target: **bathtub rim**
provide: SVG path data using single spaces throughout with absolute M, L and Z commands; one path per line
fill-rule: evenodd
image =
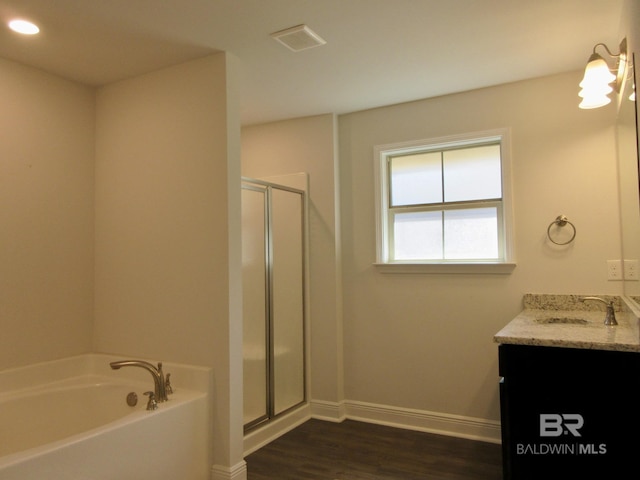
M 7 392 L 32 388 L 36 385 L 41 386 L 84 375 L 97 375 L 119 379 L 129 379 L 135 382 L 153 383 L 149 373 L 139 368 L 125 368 L 115 371 L 108 366 L 110 362 L 125 359 L 145 360 L 154 365 L 158 361 L 141 357 L 103 353 L 86 353 L 68 357 L 35 363 L 27 365 L 0 370 L 0 394 Z M 171 380 L 174 387 L 202 391 L 210 394 L 212 369 L 208 367 L 171 362 L 163 362 L 163 369 L 165 373 L 171 373 Z
M 68 447 L 86 440 L 118 429 L 129 425 L 133 425 L 139 422 L 151 420 L 153 416 L 162 414 L 177 408 L 183 407 L 190 403 L 207 397 L 206 393 L 192 390 L 183 389 L 182 391 L 175 393 L 170 401 L 161 403 L 157 411 L 149 411 L 142 409 L 137 409 L 108 423 L 50 442 L 8 454 L 0 457 L 0 472 L 5 468 L 27 461 L 35 457 L 48 454 Z M 48 389 L 29 391 L 24 389 L 25 395 L 37 395 L 41 393 L 45 394 L 50 391 L 70 390 L 83 387 L 82 383 L 72 384 L 65 383 L 60 390 L 52 386 Z M 119 386 L 129 387 L 134 384 L 122 382 Z
M 0 371 L 0 400 L 4 401 L 57 389 L 75 387 L 89 380 L 93 381 L 100 379 L 105 383 L 110 383 L 142 389 L 153 390 L 153 382 L 148 372 L 138 368 L 132 368 L 113 370 L 108 366 L 111 361 L 122 360 L 125 356 L 99 353 L 88 353 L 60 359 L 7 369 Z M 0 457 L 0 470 L 19 464 L 37 456 L 45 455 L 107 432 L 115 430 L 129 424 L 149 419 L 154 414 L 161 414 L 189 403 L 204 399 L 209 425 L 208 431 L 211 432 L 211 417 L 210 402 L 212 387 L 212 368 L 168 362 L 163 362 L 164 372 L 170 373 L 175 393 L 171 395 L 170 401 L 160 403 L 157 411 L 140 410 L 106 424 L 58 440 Z M 143 360 L 138 357 L 125 357 Z

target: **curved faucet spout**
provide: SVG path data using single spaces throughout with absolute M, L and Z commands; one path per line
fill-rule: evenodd
M 157 367 L 148 362 L 140 360 L 125 360 L 121 361 L 110 362 L 110 367 L 115 370 L 125 367 L 131 366 L 143 368 L 151 374 L 154 380 L 155 399 L 160 402 L 167 401 L 167 396 L 164 376 L 161 362 L 159 362 Z
M 609 326 L 614 326 L 618 325 L 615 315 L 614 301 L 607 301 L 598 297 L 588 296 L 586 297 L 582 297 L 579 299 L 581 302 L 590 301 L 597 301 L 602 303 L 606 305 L 606 314 L 604 322 L 604 325 Z

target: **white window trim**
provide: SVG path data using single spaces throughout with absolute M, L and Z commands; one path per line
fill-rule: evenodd
M 513 225 L 511 175 L 511 148 L 509 127 L 490 130 L 398 143 L 374 146 L 374 169 L 376 217 L 376 260 L 374 264 L 382 273 L 426 273 L 443 274 L 456 273 L 471 274 L 475 273 L 488 274 L 510 274 L 516 266 L 513 244 Z M 410 153 L 424 150 L 425 144 L 434 149 L 446 148 L 452 145 L 471 145 L 490 140 L 499 140 L 501 144 L 503 219 L 504 239 L 504 260 L 495 262 L 449 261 L 389 261 L 388 256 L 387 208 L 388 186 L 386 179 L 386 161 L 388 156 L 399 152 Z

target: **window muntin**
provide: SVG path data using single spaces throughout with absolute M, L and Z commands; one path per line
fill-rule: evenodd
M 378 263 L 471 263 L 478 262 L 501 263 L 510 261 L 508 213 L 505 217 L 505 189 L 509 198 L 508 171 L 508 157 L 505 153 L 506 131 L 500 129 L 499 134 L 459 137 L 452 141 L 414 142 L 410 144 L 383 146 L 375 148 L 379 164 L 378 179 Z

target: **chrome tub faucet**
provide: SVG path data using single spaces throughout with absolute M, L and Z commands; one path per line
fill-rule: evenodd
M 162 367 L 162 362 L 158 362 L 157 367 L 148 362 L 139 360 L 125 360 L 121 361 L 110 362 L 110 367 L 115 370 L 125 367 L 131 366 L 143 368 L 151 374 L 154 380 L 154 400 L 158 402 L 163 402 L 168 400 L 167 393 L 167 381 L 170 374 L 169 373 L 165 379 Z
M 601 298 L 597 297 L 591 297 L 582 297 L 579 299 L 582 303 L 589 300 L 592 301 L 597 301 L 606 304 L 606 314 L 604 322 L 604 325 L 611 326 L 618 325 L 615 315 L 614 305 L 614 301 L 607 301 Z

